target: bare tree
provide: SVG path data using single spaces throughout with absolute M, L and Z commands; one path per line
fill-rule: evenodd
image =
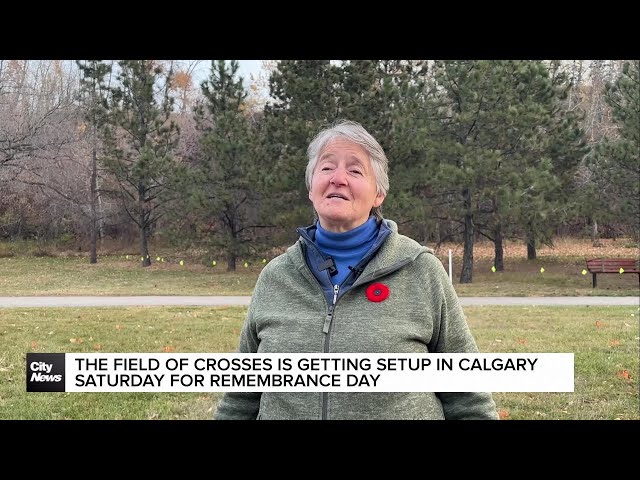
M 0 169 L 11 169 L 13 178 L 32 167 L 30 163 L 34 158 L 52 158 L 59 152 L 62 146 L 74 140 L 73 135 L 69 135 L 68 125 L 75 112 L 74 106 L 75 80 L 70 72 L 70 64 L 60 61 L 44 61 L 0 60 Z

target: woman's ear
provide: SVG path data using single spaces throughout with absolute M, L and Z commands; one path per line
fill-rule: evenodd
M 378 207 L 382 204 L 386 196 L 383 194 L 378 194 L 375 199 L 374 202 L 373 206 L 377 208 Z

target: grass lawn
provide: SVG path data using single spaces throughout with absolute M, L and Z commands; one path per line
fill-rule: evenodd
M 223 308 L 148 307 L 144 308 L 22 308 L 0 309 L 0 419 L 210 419 L 221 393 L 25 393 L 25 357 L 27 352 L 230 352 L 235 350 L 246 309 L 241 307 Z M 575 352 L 575 391 L 571 393 L 495 393 L 494 397 L 503 419 L 640 419 L 638 389 L 639 328 L 637 307 L 469 307 L 464 310 L 482 352 Z
M 261 261 L 253 261 L 246 267 L 240 265 L 235 273 L 228 273 L 225 266 L 219 264 L 215 267 L 188 260 L 181 266 L 177 258 L 172 258 L 164 263 L 153 263 L 150 267 L 142 268 L 137 258 L 128 260 L 121 256 L 108 256 L 99 258 L 99 263 L 92 265 L 83 257 L 48 257 L 14 256 L 0 258 L 0 296 L 73 295 L 251 295 L 259 273 L 264 265 Z M 582 276 L 581 272 L 585 267 L 584 259 L 573 257 L 544 257 L 534 261 L 518 258 L 507 260 L 506 271 L 493 273 L 491 269 L 492 261 L 485 259 L 475 260 L 473 284 L 459 284 L 457 276 L 454 277 L 454 285 L 459 296 L 578 296 L 582 295 L 615 296 L 638 296 L 638 275 L 628 274 L 607 274 L 598 276 L 598 288 L 592 289 L 590 273 Z M 447 266 L 448 260 L 440 258 Z
M 187 260 L 182 267 L 175 258 L 163 263 L 153 263 L 150 267 L 142 268 L 139 261 L 131 258 L 127 260 L 121 256 L 100 257 L 99 263 L 91 265 L 85 258 L 43 257 L 16 256 L 0 259 L 0 296 L 75 295 L 251 295 L 259 272 L 263 266 L 240 267 L 236 273 L 226 273 L 226 267 L 219 264 L 215 267 L 192 263 Z
M 504 307 L 487 306 L 464 308 L 480 350 L 484 352 L 559 352 L 574 353 L 575 388 L 573 393 L 495 393 L 494 397 L 503 418 L 521 419 L 640 419 L 640 403 L 638 385 L 640 347 L 639 309 L 635 307 Z

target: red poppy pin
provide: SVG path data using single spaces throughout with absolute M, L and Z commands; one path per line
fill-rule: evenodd
M 390 291 L 388 286 L 382 283 L 372 283 L 366 290 L 366 295 L 368 299 L 373 302 L 379 302 L 383 301 L 388 298 Z

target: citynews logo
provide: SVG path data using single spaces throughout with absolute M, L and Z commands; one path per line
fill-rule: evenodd
M 65 392 L 65 353 L 27 353 L 26 360 L 26 388 L 27 392 Z

